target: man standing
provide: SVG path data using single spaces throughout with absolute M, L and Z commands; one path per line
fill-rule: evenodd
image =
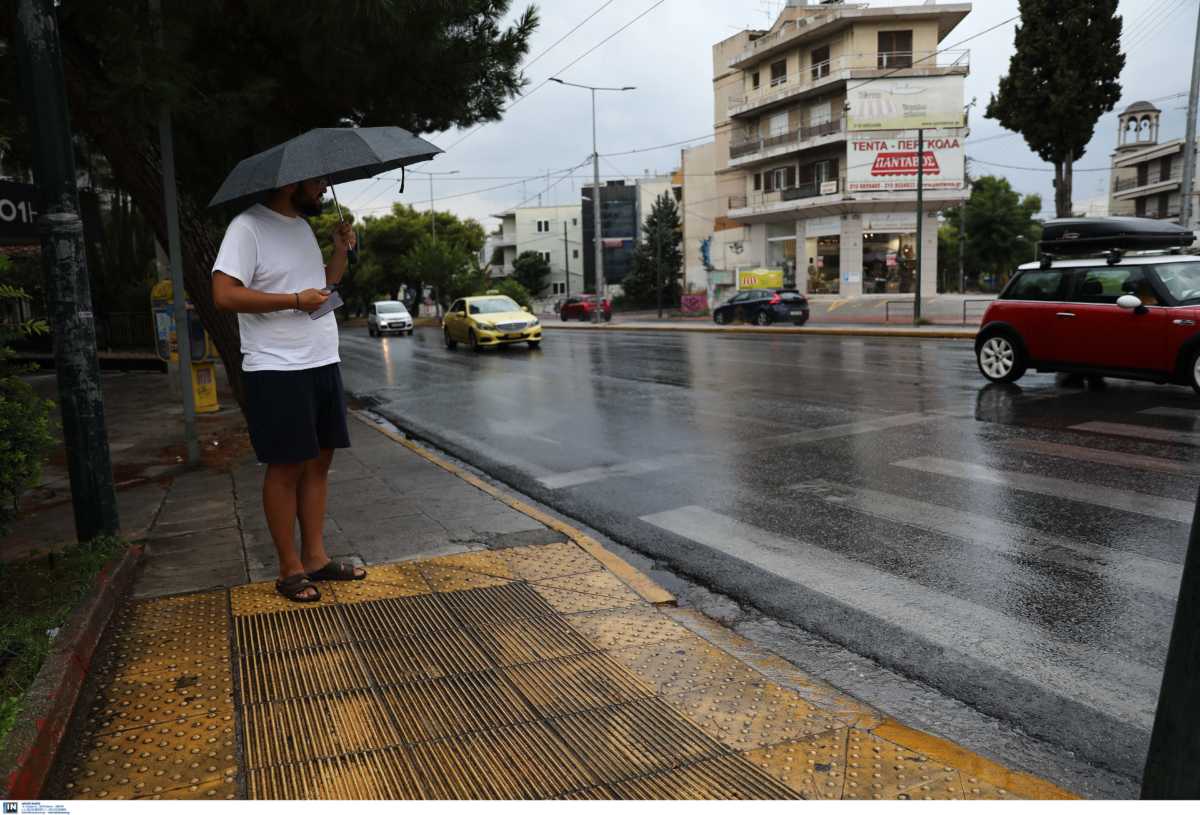
M 332 561 L 324 550 L 323 529 L 329 472 L 334 450 L 350 446 L 341 376 L 336 319 L 331 312 L 315 320 L 308 316 L 328 300 L 330 287 L 342 279 L 355 238 L 350 224 L 339 224 L 334 233 L 334 251 L 327 267 L 307 217 L 321 214 L 321 199 L 327 187 L 326 179 L 311 179 L 272 190 L 264 204 L 255 204 L 235 217 L 228 227 L 213 268 L 213 298 L 217 308 L 238 313 L 241 341 L 244 396 L 250 438 L 259 461 L 267 465 L 262 495 L 265 514 L 279 560 L 278 593 L 298 603 L 320 600 L 319 580 L 358 580 L 366 577 L 365 570 L 348 563 Z M 294 543 L 294 526 L 298 517 L 301 531 L 301 549 L 298 557 Z

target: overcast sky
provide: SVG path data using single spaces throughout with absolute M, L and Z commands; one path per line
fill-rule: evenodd
M 534 35 L 525 71 L 530 81 L 526 95 L 512 104 L 502 120 L 474 130 L 425 135 L 446 153 L 413 169 L 459 173 L 434 178 L 436 208 L 480 220 L 490 232 L 499 223 L 489 216 L 525 202 L 566 203 L 579 200 L 580 186 L 592 173 L 590 92 L 545 82 L 550 75 L 590 85 L 637 86 L 634 92 L 597 94 L 599 153 L 605 155 L 711 136 L 713 118 L 711 45 L 747 27 L 766 28 L 782 1 L 736 0 L 557 0 L 539 4 L 543 23 Z M 1163 111 L 1163 140 L 1183 136 L 1197 9 L 1196 0 L 1121 0 L 1120 11 L 1125 18 L 1123 99 L 1114 111 L 1101 119 L 1086 155 L 1077 161 L 1074 187 L 1076 208 L 1106 196 L 1110 155 L 1116 144 L 1117 113 L 1134 100 L 1153 100 Z M 1018 192 L 1042 194 L 1044 215 L 1053 216 L 1052 169 L 1027 148 L 1023 140 L 982 115 L 1012 55 L 1014 21 L 961 46 L 970 50 L 971 70 L 965 86 L 966 101 L 977 97 L 967 148 L 972 176 L 991 174 L 1007 177 Z M 394 200 L 429 208 L 429 177 L 410 172 L 403 196 L 391 181 L 363 181 L 338 186 L 339 199 L 360 215 L 385 213 Z M 602 178 L 668 171 L 678 166 L 680 146 L 601 158 Z M 1018 0 L 982 0 L 941 45 L 947 49 L 1018 14 Z M 915 5 L 919 0 L 871 0 L 871 6 Z M 575 60 L 639 16 L 644 15 L 583 58 Z M 561 180 L 547 192 L 546 171 Z M 514 15 L 526 6 L 517 0 Z M 573 174 L 563 171 L 583 163 Z

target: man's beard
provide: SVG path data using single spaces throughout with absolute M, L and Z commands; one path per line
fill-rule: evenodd
M 298 188 L 293 194 L 291 200 L 293 207 L 303 215 L 307 217 L 315 217 L 321 215 L 323 210 L 320 200 L 315 198 L 304 198 L 301 191 Z

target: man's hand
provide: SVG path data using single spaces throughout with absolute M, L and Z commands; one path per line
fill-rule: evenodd
M 310 288 L 298 293 L 298 302 L 299 308 L 307 313 L 311 313 L 324 304 L 330 295 L 320 290 Z
M 355 246 L 357 237 L 352 227 L 349 223 L 340 223 L 334 227 L 332 237 L 335 252 L 342 253 L 346 253 Z

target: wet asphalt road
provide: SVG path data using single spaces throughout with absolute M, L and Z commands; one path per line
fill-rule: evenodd
M 552 331 L 537 352 L 519 346 L 481 354 L 443 348 L 437 330 L 419 329 L 414 336 L 370 340 L 364 330 L 342 332 L 343 374 L 347 389 L 387 418 L 556 509 L 724 594 L 822 636 L 1118 773 L 1139 775 L 1148 741 L 1200 468 L 1199 405 L 1189 389 L 1114 381 L 1099 390 L 1065 387 L 1049 375 L 1028 374 L 1018 386 L 988 386 L 976 370 L 970 343 L 938 340 Z

